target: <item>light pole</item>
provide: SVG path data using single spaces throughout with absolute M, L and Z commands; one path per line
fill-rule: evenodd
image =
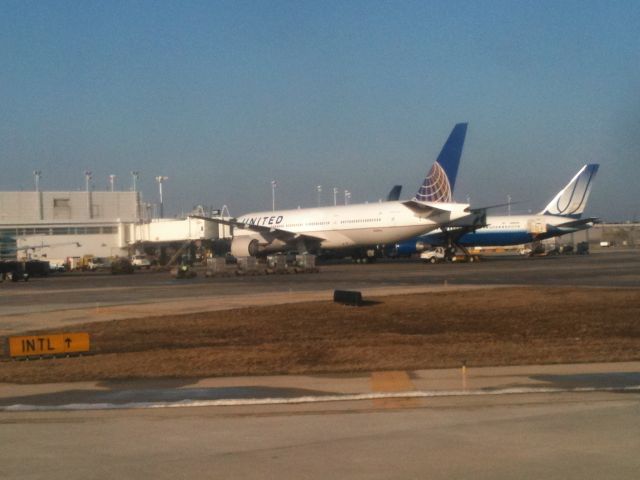
M 114 192 L 114 188 L 116 175 L 114 174 L 110 174 L 109 177 L 110 187 L 110 191 L 113 192 Z
M 511 216 L 511 195 L 507 195 L 507 206 L 508 216 Z
M 272 211 L 275 211 L 275 191 L 277 187 L 277 182 L 276 180 L 272 180 L 271 182 L 272 190 Z
M 338 189 L 339 188 L 335 187 L 333 189 L 333 194 L 334 206 L 338 205 L 337 204 L 337 201 Z
M 351 192 L 350 192 L 347 190 L 345 190 L 344 195 L 344 199 L 345 205 L 348 205 L 351 197 Z
M 41 175 L 42 172 L 39 170 L 34 170 L 33 173 L 34 177 L 35 189 L 36 192 L 39 192 L 39 182 Z
M 320 207 L 321 205 L 321 201 L 322 187 L 321 185 L 317 185 L 317 206 Z
M 155 178 L 158 183 L 159 189 L 159 218 L 163 218 L 163 185 L 164 181 L 168 180 L 170 178 L 166 176 L 156 176 Z
M 92 178 L 92 172 L 88 170 L 85 170 L 84 175 L 85 173 L 85 179 L 87 196 L 87 200 L 88 218 L 92 219 L 92 198 L 90 190 L 90 182 Z
M 132 189 L 135 193 L 137 190 L 137 180 L 139 177 L 139 171 L 131 171 L 132 179 Z
M 40 191 L 39 181 L 42 173 L 40 170 L 34 170 L 33 173 L 34 176 L 35 190 L 37 194 L 38 210 L 38 215 L 40 220 L 43 220 L 43 200 L 42 195 Z

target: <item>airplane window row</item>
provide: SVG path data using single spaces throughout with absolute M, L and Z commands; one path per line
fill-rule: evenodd
M 324 222 L 312 222 L 305 224 L 308 226 L 313 226 L 326 225 L 330 224 L 329 220 Z
M 514 225 L 490 225 L 486 228 L 493 229 L 510 229 L 517 228 L 517 224 L 512 224 Z
M 307 226 L 316 226 L 329 225 L 332 223 L 329 221 L 324 221 L 320 222 L 312 222 L 304 224 L 303 223 L 289 224 L 285 224 L 281 226 L 284 228 L 291 228 Z M 383 220 L 380 218 L 371 218 L 369 219 L 359 219 L 341 220 L 340 223 L 345 224 L 362 223 L 379 222 Z
M 357 219 L 347 220 L 343 220 L 340 222 L 341 224 L 352 223 L 362 223 L 377 222 L 381 221 L 381 218 L 374 218 L 372 219 Z

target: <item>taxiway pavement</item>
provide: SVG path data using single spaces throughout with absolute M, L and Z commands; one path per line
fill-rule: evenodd
M 417 261 L 388 261 L 367 265 L 339 263 L 323 266 L 318 274 L 267 275 L 213 278 L 198 277 L 187 280 L 175 280 L 166 272 L 138 272 L 133 275 L 87 274 L 74 274 L 34 279 L 27 283 L 5 283 L 0 285 L 0 334 L 12 334 L 27 330 L 94 321 L 235 308 L 252 305 L 266 305 L 331 299 L 334 289 L 360 290 L 368 296 L 428 292 L 466 288 L 482 288 L 505 285 L 548 285 L 603 287 L 640 287 L 640 251 L 631 250 L 625 252 L 534 258 L 513 256 L 491 257 L 481 263 L 427 265 Z
M 374 372 L 365 375 L 257 377 L 37 385 L 0 385 L 0 477 L 9 479 L 214 478 L 380 478 L 571 479 L 598 478 L 636 479 L 640 470 L 640 362 L 619 364 L 531 366 L 523 367 L 441 370 L 410 372 Z M 264 302 L 285 302 L 295 299 L 323 299 L 334 289 L 357 289 L 372 294 L 505 285 L 552 285 L 598 287 L 640 287 L 640 252 L 630 252 L 537 259 L 495 258 L 479 264 L 425 265 L 415 262 L 325 266 L 320 274 L 175 280 L 164 273 L 144 273 L 131 276 L 71 275 L 0 286 L 0 331 L 5 333 L 85 321 L 158 313 L 191 305 L 198 309 L 228 308 Z
M 468 369 L 464 375 L 461 369 L 408 372 L 378 372 L 348 376 L 306 376 L 211 379 L 146 383 L 16 386 L 0 395 L 1 464 L 4 478 L 100 479 L 115 478 L 386 478 L 481 478 L 493 479 L 532 478 L 563 479 L 606 478 L 635 479 L 640 468 L 640 392 L 640 362 L 620 364 L 572 365 Z M 248 405 L 245 394 L 252 386 L 257 396 L 294 401 Z M 370 393 L 373 398 L 327 401 L 323 395 L 350 395 Z M 204 391 L 211 397 L 239 400 L 224 406 L 206 406 Z M 124 402 L 148 399 L 153 391 L 158 404 L 127 406 Z M 295 402 L 301 393 L 319 398 L 317 402 Z M 432 396 L 410 397 L 410 392 L 432 392 Z M 111 409 L 85 409 L 87 402 Z M 383 398 L 375 395 L 387 392 L 400 396 Z M 184 397 L 195 396 L 189 403 Z

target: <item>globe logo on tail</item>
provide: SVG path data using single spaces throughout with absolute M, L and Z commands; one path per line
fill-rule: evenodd
M 452 202 L 452 193 L 449 180 L 444 170 L 437 161 L 435 162 L 427 174 L 421 187 L 416 195 L 415 199 L 419 201 L 428 202 L 443 202 L 448 203 Z

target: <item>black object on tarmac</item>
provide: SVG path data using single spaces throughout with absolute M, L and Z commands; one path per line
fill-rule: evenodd
M 334 290 L 334 302 L 354 306 L 363 306 L 362 293 L 358 291 Z

